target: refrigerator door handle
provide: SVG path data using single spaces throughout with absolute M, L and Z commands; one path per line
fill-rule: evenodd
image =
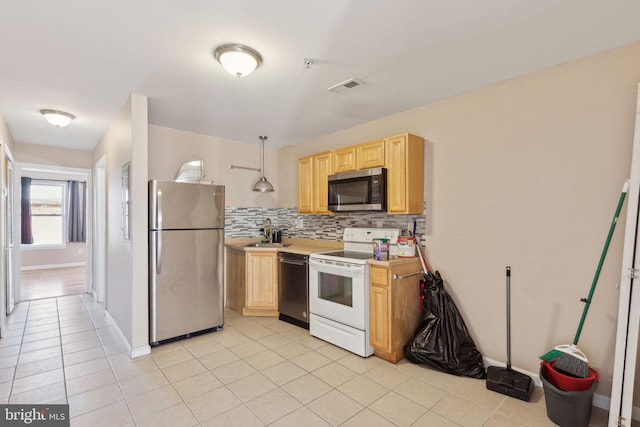
M 161 231 L 157 233 L 156 244 L 156 274 L 161 274 L 162 258 L 162 233 Z
M 155 211 L 156 216 L 157 228 L 158 230 L 162 230 L 162 190 L 158 189 L 156 193 L 156 213 Z
M 162 258 L 162 190 L 158 189 L 157 192 L 156 215 L 158 230 L 156 242 L 156 274 L 161 274 Z

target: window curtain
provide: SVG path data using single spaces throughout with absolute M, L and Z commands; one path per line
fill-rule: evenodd
M 32 224 L 31 217 L 31 177 L 21 177 L 21 244 L 33 244 Z
M 67 181 L 68 187 L 68 242 L 86 242 L 86 226 L 85 222 L 86 212 L 86 183 L 70 180 Z

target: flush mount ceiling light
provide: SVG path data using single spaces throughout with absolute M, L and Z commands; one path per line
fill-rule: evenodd
M 257 67 L 261 65 L 262 59 L 260 54 L 255 50 L 249 47 L 239 44 L 226 44 L 215 49 L 214 56 L 230 74 L 240 77 L 246 76 L 252 73 Z
M 75 117 L 74 115 L 62 111 L 49 109 L 41 109 L 40 112 L 50 124 L 59 127 L 65 127 L 70 124 L 70 123 Z
M 264 174 L 264 141 L 269 137 L 265 136 L 258 136 L 261 141 L 261 177 L 258 181 L 254 186 L 253 191 L 262 192 L 273 192 L 274 190 L 273 186 L 266 178 Z

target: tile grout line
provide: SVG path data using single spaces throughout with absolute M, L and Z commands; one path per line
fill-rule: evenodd
M 112 372 L 116 380 L 116 383 L 123 397 L 123 400 L 127 407 L 135 426 L 138 425 L 138 421 L 135 416 L 129 401 L 120 383 L 120 379 L 116 373 L 113 363 L 110 358 L 101 336 L 98 332 L 92 313 L 88 308 L 85 299 L 81 298 L 84 307 L 88 314 L 99 340 Z M 187 403 L 173 385 L 173 384 L 150 354 L 149 356 L 155 365 L 172 388 L 177 394 L 196 420 L 198 419 L 193 412 Z M 199 420 L 197 425 L 200 425 Z
M 27 312 L 25 316 L 25 319 L 22 333 L 20 337 L 21 337 L 19 348 L 18 356 L 16 359 L 15 366 L 12 378 L 12 382 L 7 401 L 7 403 L 10 403 L 11 398 L 13 394 L 13 390 L 16 378 L 17 371 L 18 367 L 18 363 L 20 359 L 22 352 L 23 343 L 26 329 L 29 317 L 29 312 L 31 308 L 31 301 L 24 301 L 28 303 Z M 14 304 L 14 311 L 16 308 Z
M 89 317 L 94 330 L 97 336 L 99 341 L 112 373 L 116 379 L 116 383 L 122 395 L 124 402 L 135 425 L 137 425 L 132 409 L 121 386 L 120 381 L 116 373 L 112 362 L 107 352 L 103 341 L 101 336 L 98 332 L 93 316 L 91 312 L 88 308 L 85 299 L 81 296 L 80 298 L 82 302 L 83 307 Z M 95 409 L 86 413 L 89 413 L 96 410 L 101 408 L 96 408 Z M 97 305 L 98 303 L 94 303 Z
M 60 353 L 62 364 L 62 371 L 66 402 L 69 404 L 69 399 L 67 387 L 67 382 L 65 366 L 65 360 L 63 348 L 62 343 L 62 329 L 60 321 L 60 313 L 58 301 L 58 297 L 55 298 L 56 310 L 56 315 L 58 322 L 58 326 L 60 346 Z
M 183 397 L 179 392 L 174 386 L 173 382 L 168 378 L 166 374 L 162 369 L 157 363 L 155 359 L 153 358 L 150 352 L 149 356 L 155 365 L 161 373 L 173 390 L 180 398 L 181 401 L 190 412 L 194 419 L 198 421 L 198 425 L 202 425 L 199 419 L 188 404 Z M 183 346 L 182 347 L 194 357 L 188 349 Z M 132 411 L 132 416 L 134 419 L 135 424 L 135 418 Z M 172 406 L 178 406 L 177 405 Z

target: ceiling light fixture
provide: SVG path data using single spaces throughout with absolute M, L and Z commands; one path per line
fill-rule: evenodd
M 70 123 L 75 117 L 74 115 L 62 111 L 49 109 L 43 109 L 39 111 L 45 118 L 49 123 L 55 126 L 63 128 L 70 124 Z
M 266 178 L 264 174 L 264 141 L 269 137 L 265 136 L 258 136 L 261 141 L 261 176 L 257 183 L 254 186 L 253 191 L 262 192 L 273 192 L 274 190 L 273 186 Z
M 252 73 L 255 69 L 261 65 L 262 59 L 261 55 L 255 50 L 249 47 L 239 44 L 229 44 L 217 47 L 214 52 L 214 56 L 230 74 L 240 77 L 246 76 Z

